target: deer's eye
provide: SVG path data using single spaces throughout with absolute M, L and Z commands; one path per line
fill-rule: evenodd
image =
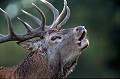
M 55 41 L 57 39 L 62 39 L 62 37 L 58 36 L 54 36 L 50 39 L 53 41 Z

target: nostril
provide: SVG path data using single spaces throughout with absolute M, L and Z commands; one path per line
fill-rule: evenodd
M 76 31 L 79 31 L 79 28 L 77 28 Z

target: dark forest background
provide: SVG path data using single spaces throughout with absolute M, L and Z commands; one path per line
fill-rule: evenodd
M 120 4 L 120 0 L 67 0 L 69 6 L 71 10 L 71 16 L 69 20 L 65 26 L 64 24 L 64 28 L 69 28 L 81 25 L 84 25 L 88 31 L 88 38 L 90 41 L 90 46 L 82 52 L 82 53 L 79 59 L 78 64 L 75 69 L 73 73 L 71 73 L 69 77 L 72 78 L 116 78 L 120 77 Z M 12 19 L 15 31 L 20 34 L 25 33 L 25 29 L 21 23 L 17 20 L 17 16 L 21 18 L 35 28 L 36 27 L 37 27 L 36 23 L 32 21 L 29 17 L 25 16 L 20 10 L 23 9 L 33 14 L 38 17 L 40 17 L 36 10 L 35 10 L 31 4 L 33 2 L 41 8 L 46 15 L 47 19 L 47 23 L 48 25 L 52 22 L 53 18 L 53 14 L 51 12 L 44 4 L 39 1 L 41 0 L 0 0 L 0 8 L 4 9 L 9 14 Z M 0 44 L 0 66 L 12 66 L 16 64 L 22 60 L 28 55 L 28 51 L 20 47 L 15 43 L 17 42 L 6 42 L 8 43 Z M 5 18 L 2 12 L 0 12 L 0 34 L 7 34 L 7 26 Z M 48 0 L 60 11 L 61 11 L 63 7 L 63 0 Z

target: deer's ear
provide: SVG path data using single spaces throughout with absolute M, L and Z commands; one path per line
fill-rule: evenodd
M 33 43 L 30 41 L 25 41 L 23 42 L 17 42 L 17 44 L 24 48 L 28 50 L 32 50 L 33 48 Z

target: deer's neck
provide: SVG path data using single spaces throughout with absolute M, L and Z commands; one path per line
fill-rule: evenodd
M 61 66 L 59 61 L 58 63 L 59 58 L 59 54 L 57 58 L 56 56 L 57 59 L 54 59 L 57 61 L 50 61 L 49 57 L 50 58 L 47 54 L 48 53 L 37 51 L 33 51 L 35 52 L 31 52 L 25 60 L 19 64 L 15 72 L 16 77 L 19 76 L 17 77 L 26 78 L 41 78 L 39 77 L 44 78 L 54 78 L 52 77 L 56 78 L 58 77 L 61 71 Z

